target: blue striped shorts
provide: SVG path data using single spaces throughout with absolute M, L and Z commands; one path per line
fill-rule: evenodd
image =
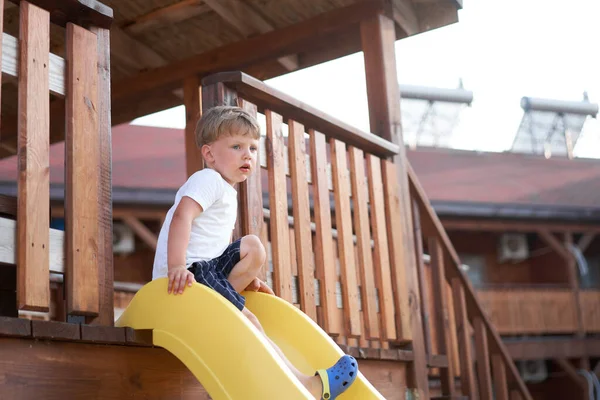
M 194 275 L 196 281 L 216 291 L 232 303 L 237 308 L 241 311 L 245 306 L 245 298 L 235 290 L 227 279 L 233 268 L 240 260 L 240 250 L 241 238 L 228 246 L 222 255 L 211 260 L 195 262 L 188 268 Z

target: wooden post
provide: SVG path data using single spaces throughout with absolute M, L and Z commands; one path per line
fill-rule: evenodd
M 65 277 L 67 292 L 67 310 L 68 314 L 97 316 L 99 312 L 99 302 L 98 217 L 98 204 L 99 192 L 98 181 L 99 139 L 97 106 L 98 102 L 97 37 L 93 33 L 77 25 L 67 23 L 67 50 L 66 109 L 67 119 L 65 139 L 65 189 L 66 255 L 67 269 Z
M 203 162 L 200 149 L 197 148 L 195 137 L 195 131 L 202 109 L 202 103 L 200 95 L 201 89 L 199 79 L 195 76 L 187 78 L 184 82 L 184 101 L 186 118 L 185 135 L 186 172 L 186 176 L 189 177 L 196 172 L 203 168 Z
M 114 325 L 114 283 L 112 230 L 113 226 L 112 207 L 112 155 L 111 130 L 110 55 L 110 29 L 98 27 L 90 27 L 91 32 L 97 35 L 97 58 L 98 98 L 96 107 L 97 111 L 98 147 L 99 154 L 97 171 L 98 177 L 98 248 L 97 252 L 98 264 L 99 312 L 97 317 L 88 317 L 86 323 L 108 326 Z
M 380 14 L 365 20 L 361 21 L 361 37 L 365 63 L 367 90 L 371 131 L 376 134 L 400 146 L 398 155 L 393 159 L 398 171 L 399 195 L 401 215 L 405 216 L 402 224 L 402 231 L 401 240 L 407 277 L 407 289 L 412 302 L 412 309 L 409 317 L 412 330 L 414 359 L 413 366 L 413 381 L 416 385 L 420 398 L 429 398 L 426 358 L 422 337 L 422 326 L 419 305 L 415 299 L 419 299 L 416 277 L 416 259 L 414 251 L 414 239 L 411 212 L 411 205 L 407 173 L 405 168 L 406 158 L 402 135 L 400 112 L 400 96 L 398 86 L 394 46 L 395 38 L 395 32 L 394 21 L 388 17 Z
M 18 308 L 39 311 L 48 311 L 50 301 L 49 278 L 49 101 L 49 31 L 50 17 L 47 11 L 23 1 L 20 12 L 20 41 L 18 93 L 18 201 L 17 222 L 18 228 L 17 251 L 17 263 L 18 267 L 17 284 Z

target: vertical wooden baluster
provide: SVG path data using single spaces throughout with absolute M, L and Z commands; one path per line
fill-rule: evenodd
M 266 110 L 267 130 L 267 151 L 269 182 L 271 239 L 273 255 L 274 276 L 273 277 L 275 294 L 292 303 L 291 269 L 288 261 L 289 253 L 288 208 L 286 182 L 284 143 L 282 132 L 282 117 L 270 110 Z
M 414 243 L 417 262 L 417 278 L 420 296 L 424 341 L 425 354 L 427 358 L 432 355 L 432 349 L 431 328 L 429 312 L 428 292 L 425 280 L 425 270 L 423 258 L 423 246 L 419 207 L 416 200 L 412 200 L 412 210 L 415 244 Z
M 338 335 L 342 333 L 342 322 L 337 313 L 336 298 L 336 276 L 335 261 L 332 232 L 331 209 L 329 194 L 327 174 L 327 154 L 325 137 L 322 133 L 309 129 L 310 154 L 314 199 L 314 211 L 316 228 L 315 239 L 315 265 L 317 277 L 320 281 L 320 298 L 324 321 L 324 328 L 330 335 Z
M 201 103 L 202 102 L 201 95 L 202 90 L 199 79 L 195 76 L 191 76 L 186 79 L 183 86 L 185 112 L 186 118 L 186 123 L 184 133 L 185 137 L 184 141 L 185 145 L 186 163 L 186 176 L 189 177 L 196 172 L 202 169 L 204 165 L 200 149 L 196 146 L 196 127 L 202 110 Z
M 338 233 L 338 243 L 341 274 L 343 293 L 343 305 L 346 328 L 348 337 L 357 337 L 361 335 L 360 317 L 358 307 L 358 288 L 356 278 L 356 272 L 354 256 L 353 243 L 352 219 L 350 207 L 350 199 L 349 176 L 347 165 L 346 145 L 340 141 L 333 139 L 329 142 L 332 150 L 332 170 L 334 189 L 335 205 L 336 225 Z
M 99 192 L 98 205 L 98 230 L 99 294 L 99 317 L 88 317 L 85 323 L 111 326 L 114 322 L 114 288 L 113 251 L 112 184 L 111 174 L 112 162 L 111 123 L 110 60 L 110 30 L 102 28 L 92 27 L 91 31 L 97 35 L 98 73 L 98 101 L 97 105 L 98 121 L 98 146 L 99 156 L 97 174 L 98 172 L 98 188 Z M 60 314 L 65 313 L 63 300 L 63 309 Z
M 471 339 L 466 304 L 465 294 L 463 286 L 459 278 L 453 278 L 451 283 L 455 307 L 456 322 L 459 346 L 461 376 L 461 388 L 463 393 L 470 399 L 476 398 L 477 391 L 473 367 L 473 359 Z
M 499 354 L 492 354 L 492 366 L 494 379 L 493 383 L 494 387 L 495 400 L 509 400 L 508 395 L 508 388 L 505 365 L 501 355 Z
M 288 123 L 289 131 L 289 136 L 288 140 L 289 146 L 290 171 L 292 186 L 292 194 L 295 240 L 299 282 L 298 286 L 301 309 L 316 322 L 316 305 L 314 295 L 314 273 L 311 250 L 312 246 L 310 222 L 310 211 L 308 182 L 306 168 L 306 144 L 304 136 L 304 127 L 291 119 Z
M 406 279 L 406 275 L 403 248 L 401 244 L 402 232 L 402 217 L 400 214 L 399 193 L 396 171 L 396 166 L 390 160 L 381 160 L 384 185 L 385 209 L 387 228 L 388 246 L 390 254 L 392 281 L 394 296 L 395 319 L 398 342 L 412 342 L 412 333 L 409 318 L 410 314 Z
M 455 396 L 454 373 L 454 366 L 450 349 L 450 337 L 448 316 L 448 308 L 446 304 L 446 285 L 444 261 L 444 251 L 438 239 L 434 237 L 429 239 L 429 248 L 431 259 L 432 278 L 433 288 L 432 292 L 437 332 L 438 353 L 447 355 L 448 361 L 448 368 L 441 368 L 440 374 L 443 394 L 451 396 Z
M 17 222 L 18 229 L 17 250 L 17 286 L 18 308 L 27 310 L 48 311 L 50 299 L 49 278 L 49 95 L 49 13 L 23 0 L 20 4 L 20 42 L 18 88 L 18 199 Z
M 367 198 L 367 185 L 365 171 L 365 162 L 362 151 L 355 147 L 349 147 L 350 159 L 350 168 L 352 183 L 352 194 L 354 209 L 354 222 L 357 239 L 357 260 L 360 273 L 361 287 L 361 293 L 363 317 L 365 321 L 365 331 L 363 336 L 368 339 L 380 339 L 379 327 L 376 303 L 376 293 L 372 254 L 371 238 L 369 220 Z
M 66 186 L 65 210 L 66 234 L 66 253 L 67 271 L 66 275 L 67 293 L 67 314 L 84 315 L 97 315 L 99 311 L 99 269 L 98 248 L 99 244 L 98 205 L 99 192 L 97 165 L 99 159 L 98 100 L 98 69 L 97 35 L 79 26 L 68 22 L 67 27 L 67 47 L 66 112 L 67 118 L 65 144 Z
M 260 145 L 257 157 L 256 170 L 248 177 L 246 181 L 238 185 L 239 197 L 239 220 L 237 224 L 241 226 L 241 235 L 255 235 L 259 237 L 266 251 L 267 248 L 267 238 L 263 236 L 264 215 L 263 208 L 262 188 L 260 158 Z M 237 101 L 237 105 L 249 113 L 252 117 L 257 118 L 257 105 L 238 97 Z M 268 267 L 268 260 L 265 258 L 265 263 L 258 277 L 264 281 L 266 278 L 266 270 Z
M 396 333 L 394 317 L 394 306 L 389 254 L 386 230 L 383 185 L 381 167 L 381 159 L 368 153 L 367 158 L 367 167 L 369 186 L 369 195 L 371 207 L 371 225 L 373 234 L 374 246 L 374 262 L 376 281 L 379 293 L 379 298 L 381 321 L 383 331 L 383 335 L 382 339 L 390 341 L 396 341 Z
M 491 375 L 490 366 L 490 357 L 488 345 L 488 340 L 486 328 L 484 322 L 480 317 L 476 317 L 473 322 L 475 335 L 476 359 L 479 385 L 480 397 L 481 400 L 493 400 Z

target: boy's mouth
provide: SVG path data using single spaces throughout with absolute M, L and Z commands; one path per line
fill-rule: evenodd
M 250 169 L 250 165 L 244 165 L 239 169 L 243 172 L 250 172 L 251 168 Z

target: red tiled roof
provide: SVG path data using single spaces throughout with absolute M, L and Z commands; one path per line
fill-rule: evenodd
M 408 157 L 422 185 L 432 201 L 465 202 L 536 205 L 571 207 L 600 208 L 600 160 L 551 158 L 547 160 L 542 157 L 508 153 L 487 153 L 441 149 L 421 149 L 414 151 L 407 151 Z M 128 125 L 121 125 L 112 129 L 113 154 L 113 187 L 133 189 L 176 189 L 185 181 L 184 130 Z M 63 183 L 64 172 L 63 163 L 64 153 L 62 143 L 51 146 L 51 170 L 50 175 L 52 183 Z M 16 181 L 16 156 L 0 162 L 0 181 Z

